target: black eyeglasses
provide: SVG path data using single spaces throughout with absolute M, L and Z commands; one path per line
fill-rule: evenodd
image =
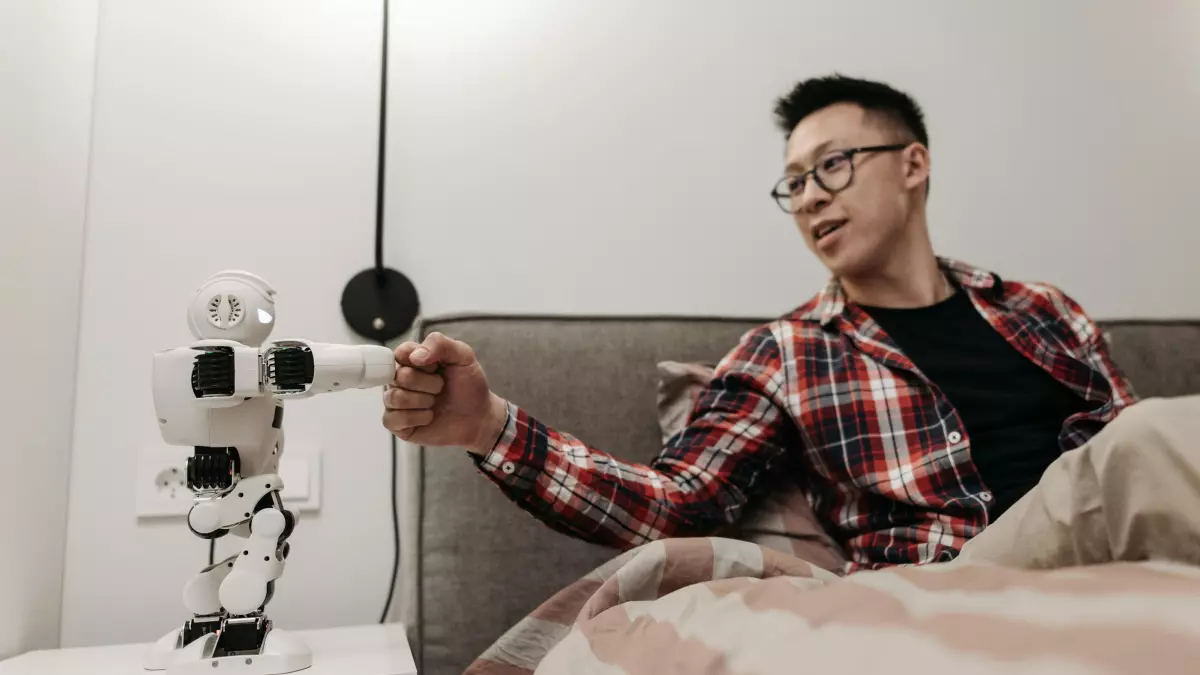
M 801 199 L 807 184 L 810 175 L 822 189 L 831 194 L 839 192 L 847 188 L 853 180 L 854 170 L 853 156 L 857 154 L 868 152 L 886 152 L 904 150 L 910 143 L 869 146 L 833 151 L 821 157 L 813 168 L 800 174 L 785 176 L 776 184 L 771 193 L 772 197 L 786 213 L 794 214 L 800 211 Z

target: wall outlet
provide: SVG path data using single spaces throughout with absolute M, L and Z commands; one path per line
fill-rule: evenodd
M 139 456 L 136 478 L 136 514 L 138 518 L 169 517 L 185 517 L 193 504 L 193 495 L 186 483 L 186 461 L 192 454 L 192 448 L 175 446 L 160 445 L 144 449 Z M 285 508 L 294 511 L 317 511 L 320 505 L 320 457 L 319 448 L 288 440 L 280 465 L 279 473 L 284 485 L 280 495 Z

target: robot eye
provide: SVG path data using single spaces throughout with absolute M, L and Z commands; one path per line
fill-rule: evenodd
M 244 312 L 242 302 L 235 296 L 229 295 L 228 298 L 230 309 L 228 322 L 230 326 L 235 325 L 241 321 Z
M 221 327 L 221 318 L 220 314 L 221 296 L 217 295 L 212 297 L 207 304 L 208 313 L 208 317 L 211 324 L 217 327 Z
M 214 296 L 207 302 L 208 318 L 209 322 L 212 326 L 225 330 L 232 328 L 240 323 L 244 314 L 243 302 L 236 296 L 227 294 Z

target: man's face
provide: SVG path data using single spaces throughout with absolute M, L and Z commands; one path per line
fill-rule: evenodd
M 826 190 L 809 175 L 802 192 L 793 197 L 794 218 L 807 245 L 834 275 L 853 278 L 885 267 L 889 252 L 905 238 L 912 201 L 922 197 L 914 188 L 924 181 L 921 164 L 927 153 L 917 158 L 917 176 L 913 173 L 912 154 L 926 152 L 918 144 L 900 152 L 867 152 L 851 156 L 852 179 L 847 187 L 834 193 Z M 837 162 L 836 151 L 903 142 L 903 136 L 873 118 L 856 104 L 840 103 L 820 110 L 803 119 L 794 129 L 787 143 L 786 174 L 793 177 L 824 162 Z

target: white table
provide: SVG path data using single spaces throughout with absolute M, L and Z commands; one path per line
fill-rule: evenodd
M 391 624 L 336 628 L 293 632 L 305 640 L 313 651 L 313 666 L 298 672 L 303 675 L 416 675 L 417 671 L 403 625 Z M 141 666 L 148 644 L 122 645 L 33 651 L 0 662 L 0 675 L 151 675 Z

